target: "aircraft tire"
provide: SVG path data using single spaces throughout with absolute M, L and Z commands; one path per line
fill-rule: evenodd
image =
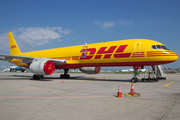
M 61 79 L 64 78 L 64 74 L 61 74 L 60 77 Z
M 37 79 L 37 75 L 33 75 L 33 79 L 36 80 Z
M 131 82 L 135 83 L 135 79 L 133 78 L 132 77 Z
M 63 75 L 65 74 L 61 74 L 60 77 L 61 79 L 65 78 L 63 79 L 69 79 L 70 77 L 70 75 L 69 74 Z
M 138 78 L 135 77 L 131 79 L 131 82 L 135 83 L 138 82 Z
M 43 75 L 39 75 L 40 79 L 43 79 L 45 77 Z
M 70 75 L 68 73 L 67 76 L 68 80 L 70 77 Z
M 40 80 L 44 78 L 44 76 L 42 75 L 33 75 L 33 79 L 36 80 Z
M 36 79 L 38 80 L 42 79 L 41 78 L 38 74 Z

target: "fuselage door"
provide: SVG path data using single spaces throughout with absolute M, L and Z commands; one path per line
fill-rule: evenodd
M 142 42 L 138 41 L 136 42 L 135 43 L 134 50 L 134 54 L 141 54 L 141 43 Z
M 87 52 L 87 47 L 89 46 L 83 46 L 82 50 L 81 51 L 81 58 L 86 58 Z

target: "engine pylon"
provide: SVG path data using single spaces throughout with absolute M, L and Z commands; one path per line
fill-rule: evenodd
M 119 89 L 117 95 L 118 98 L 122 98 L 122 96 L 121 87 L 119 85 Z

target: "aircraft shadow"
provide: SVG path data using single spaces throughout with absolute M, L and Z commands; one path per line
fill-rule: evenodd
M 90 81 L 102 81 L 115 82 L 130 82 L 130 80 L 126 80 L 122 79 L 124 80 L 110 79 L 105 79 L 107 78 L 103 79 L 95 78 L 91 77 L 87 77 L 81 76 L 82 77 L 75 76 L 77 77 L 71 77 L 70 80 L 78 80 L 87 81 L 85 80 Z
M 69 79 L 66 80 L 79 80 L 86 81 L 84 80 L 91 81 L 101 81 L 114 82 L 131 82 L 131 79 L 105 79 L 107 78 L 103 79 L 100 79 L 91 77 L 77 76 L 76 77 L 72 77 Z M 141 83 L 157 83 L 157 81 L 155 80 L 146 80 L 142 82 L 140 78 L 139 77 L 139 81 L 136 83 L 140 82 Z
M 131 80 L 129 79 L 124 80 L 126 79 L 105 79 L 107 78 L 103 79 L 102 77 L 102 79 L 91 77 L 77 76 L 73 77 L 73 76 L 68 79 L 63 79 L 64 81 L 68 80 L 72 80 L 87 81 L 85 80 L 90 81 L 99 81 L 114 82 L 131 82 Z M 0 78 L 0 80 L 25 80 L 40 81 L 48 81 L 59 80 L 63 80 L 58 77 L 45 76 L 44 79 L 38 80 L 36 80 L 32 79 L 32 76 L 24 75 L 11 75 L 15 77 L 15 78 L 12 77 Z M 139 82 L 146 83 L 152 83 L 157 82 L 153 80 L 149 80 L 142 82 L 140 79 Z M 19 78 L 16 78 L 17 77 Z

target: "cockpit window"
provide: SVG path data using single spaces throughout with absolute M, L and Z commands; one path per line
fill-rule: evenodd
M 166 50 L 171 50 L 166 47 L 166 46 L 162 46 L 162 48 Z
M 161 45 L 157 45 L 157 49 L 162 49 Z
M 156 49 L 156 46 L 154 45 L 152 45 L 152 49 Z
M 162 49 L 169 50 L 166 46 L 160 45 L 152 45 L 152 49 Z

